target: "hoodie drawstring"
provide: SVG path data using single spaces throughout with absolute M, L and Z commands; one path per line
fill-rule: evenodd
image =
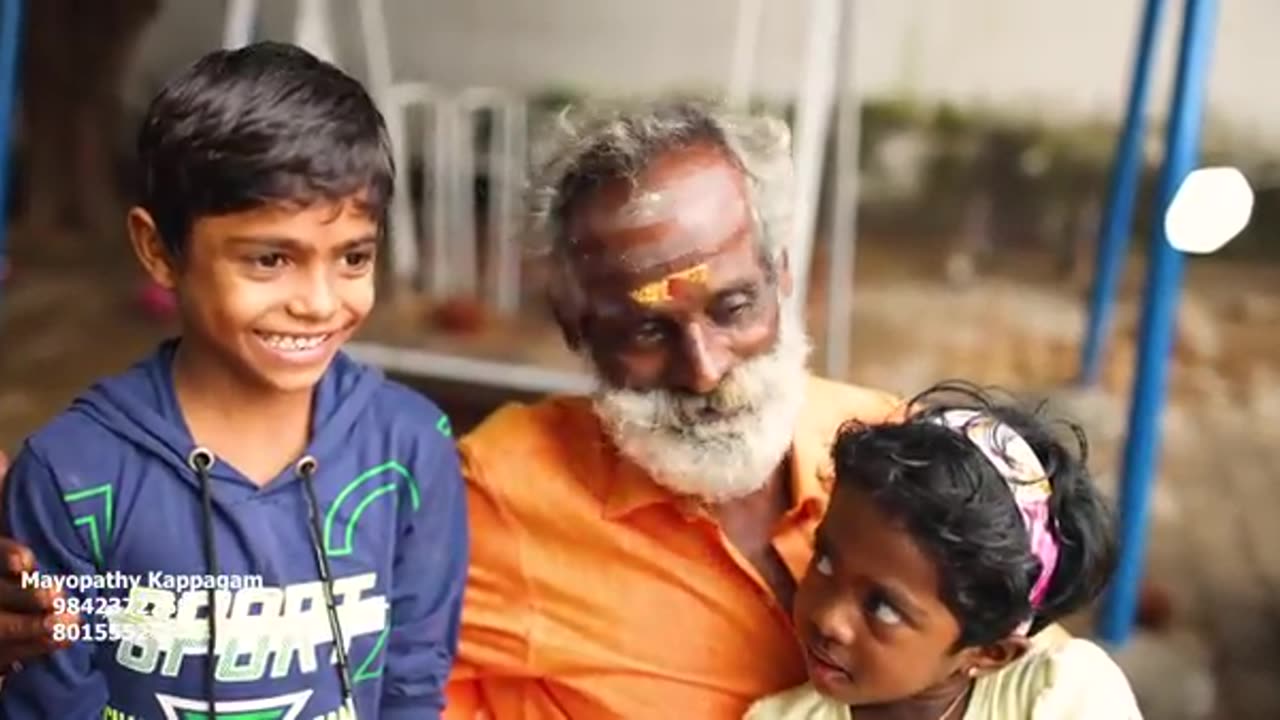
M 219 572 L 213 524 L 213 516 L 211 482 L 209 473 L 215 462 L 215 455 L 206 448 L 196 447 L 188 457 L 188 464 L 199 478 L 202 497 L 202 536 L 208 571 L 211 577 L 216 577 Z M 215 606 L 216 596 L 215 583 L 210 583 L 207 593 L 208 611 L 208 627 L 206 681 L 206 694 L 208 702 L 208 720 L 217 720 L 215 693 L 216 683 L 216 673 L 217 615 Z
M 314 477 L 319 464 L 312 456 L 306 456 L 296 464 L 295 471 L 303 483 L 309 514 L 308 528 L 324 595 L 327 613 L 333 638 L 344 707 L 349 707 L 354 718 L 353 691 L 344 639 L 334 596 L 332 575 L 324 548 L 318 501 L 314 486 Z M 187 464 L 199 477 L 202 499 L 202 537 L 209 575 L 218 576 L 219 568 L 213 524 L 212 492 L 210 472 L 216 461 L 215 455 L 207 448 L 197 447 L 188 455 Z M 215 608 L 216 592 L 212 582 L 208 592 L 208 628 L 206 682 L 209 720 L 217 720 L 215 695 L 216 675 L 217 614 Z
M 347 655 L 339 617 L 334 598 L 332 576 L 323 541 L 322 525 L 320 521 L 319 506 L 314 487 L 314 476 L 318 467 L 317 461 L 312 456 L 305 456 L 295 465 L 295 472 L 302 479 L 309 510 L 309 528 L 312 540 L 312 546 L 325 597 L 327 613 L 333 637 L 337 668 L 342 690 L 342 701 L 344 706 L 350 706 L 354 714 L 352 686 Z

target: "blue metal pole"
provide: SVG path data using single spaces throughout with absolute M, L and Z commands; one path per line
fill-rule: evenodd
M 1106 204 L 1100 227 L 1088 320 L 1083 346 L 1080 382 L 1091 386 L 1098 378 L 1106 338 L 1110 330 L 1115 299 L 1128 248 L 1142 159 L 1142 140 L 1144 136 L 1156 42 L 1166 0 L 1146 0 L 1133 69 L 1132 82 L 1123 129 L 1116 149 Z
M 2 287 L 7 263 L 6 247 L 8 218 L 8 205 L 11 174 L 10 159 L 11 129 L 15 100 L 18 90 L 18 68 L 22 20 L 22 0 L 0 0 L 0 287 Z
M 1178 67 L 1168 131 L 1165 162 L 1161 174 L 1142 319 L 1135 387 L 1131 408 L 1120 495 L 1119 564 L 1101 611 L 1099 634 L 1102 641 L 1118 647 L 1128 640 L 1135 617 L 1138 592 L 1143 579 L 1149 519 L 1149 501 L 1160 449 L 1159 424 L 1165 405 L 1167 379 L 1185 258 L 1168 243 L 1162 218 L 1181 181 L 1193 170 L 1198 158 L 1207 77 L 1216 22 L 1217 0 L 1186 0 Z

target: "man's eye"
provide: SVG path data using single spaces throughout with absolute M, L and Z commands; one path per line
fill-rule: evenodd
M 665 338 L 665 333 L 662 327 L 656 323 L 646 323 L 635 330 L 632 336 L 633 341 L 636 345 L 647 346 L 660 344 Z
M 715 318 L 718 323 L 723 324 L 729 324 L 743 320 L 751 316 L 752 311 L 756 308 L 756 304 L 754 300 L 747 298 L 739 298 L 723 304 L 715 311 Z

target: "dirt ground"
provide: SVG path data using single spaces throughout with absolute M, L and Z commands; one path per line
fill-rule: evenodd
M 1157 637 L 1152 655 L 1174 669 L 1140 658 L 1127 666 L 1151 717 L 1280 718 L 1280 556 L 1280 527 L 1270 517 L 1280 505 L 1280 486 L 1270 472 L 1280 462 L 1280 267 L 1230 265 L 1198 259 L 1190 264 L 1173 369 L 1162 464 L 1156 494 L 1149 574 L 1171 589 L 1174 620 L 1168 643 Z M 908 394 L 944 377 L 959 377 L 1049 395 L 1086 426 L 1095 449 L 1092 467 L 1110 493 L 1116 488 L 1135 353 L 1136 297 L 1142 281 L 1141 268 L 1132 262 L 1118 313 L 1117 330 L 1099 388 L 1087 391 L 1073 387 L 1084 320 L 1083 288 L 1053 279 L 1050 261 L 1030 256 L 982 264 L 980 277 L 964 289 L 946 284 L 938 251 L 873 238 L 861 244 L 855 278 L 851 381 Z M 137 278 L 121 237 L 87 250 L 66 239 L 38 239 L 14 236 L 14 271 L 0 294 L 0 447 L 10 451 L 97 376 L 122 369 L 172 329 L 147 320 L 136 310 L 132 294 Z M 577 368 L 530 299 L 522 316 L 466 337 L 433 334 L 420 303 L 388 300 L 365 334 L 367 339 Z M 811 303 L 811 326 L 820 329 L 825 308 L 820 300 Z M 1207 691 L 1191 680 L 1170 683 L 1170 672 L 1197 678 L 1206 671 Z M 813 295 L 821 297 L 824 281 L 818 277 Z

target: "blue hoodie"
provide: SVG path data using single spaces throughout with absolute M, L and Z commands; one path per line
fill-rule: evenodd
M 33 548 L 39 571 L 25 580 L 43 585 L 62 581 L 65 595 L 80 606 L 81 625 L 64 630 L 78 642 L 5 678 L 0 696 L 0 717 L 10 720 L 84 720 L 103 717 L 194 720 L 217 717 L 221 720 L 303 720 L 351 717 L 343 708 L 348 684 L 359 719 L 438 718 L 444 704 L 443 689 L 455 655 L 469 544 L 463 482 L 448 420 L 428 399 L 339 354 L 316 388 L 311 440 L 303 458 L 261 489 L 218 458 L 197 451 L 176 402 L 170 370 L 176 340 L 122 374 L 100 382 L 26 442 L 8 474 L 3 507 L 6 533 Z M 211 628 L 209 600 L 214 599 L 219 621 Z M 216 663 L 206 662 L 214 642 Z

